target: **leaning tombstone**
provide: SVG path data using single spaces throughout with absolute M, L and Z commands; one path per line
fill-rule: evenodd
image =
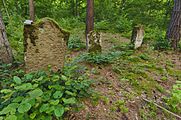
M 136 49 L 140 47 L 141 47 L 142 43 L 143 43 L 144 33 L 144 29 L 142 25 L 137 25 L 139 26 L 135 26 L 133 29 L 132 33 L 131 42 L 134 46 L 134 49 Z
M 25 71 L 28 72 L 36 71 L 41 70 L 47 70 L 48 66 L 51 66 L 52 70 L 56 72 L 62 68 L 64 64 L 64 60 L 67 47 L 67 42 L 69 37 L 69 33 L 60 28 L 58 24 L 53 20 L 49 18 L 44 18 L 39 21 L 40 22 L 34 23 L 30 20 L 26 20 L 24 23 L 24 46 L 25 58 L 24 56 L 25 64 Z
M 88 42 L 88 52 L 91 53 L 100 53 L 102 51 L 101 42 L 101 37 L 100 33 L 94 31 L 90 31 L 87 36 Z

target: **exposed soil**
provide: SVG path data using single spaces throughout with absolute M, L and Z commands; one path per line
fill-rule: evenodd
M 141 115 L 140 114 L 140 109 L 141 109 L 146 113 L 144 114 L 149 114 L 148 108 L 146 107 L 148 103 L 143 100 L 142 97 L 147 97 L 144 93 L 144 91 L 142 95 L 137 95 L 130 84 L 128 83 L 122 83 L 119 78 L 119 75 L 114 72 L 112 68 L 112 65 L 105 65 L 107 66 L 101 65 L 95 65 L 83 64 L 86 65 L 89 71 L 96 71 L 96 73 L 91 72 L 90 77 L 91 78 L 95 80 L 95 84 L 94 84 L 93 88 L 100 93 L 103 97 L 99 100 L 97 104 L 92 104 L 92 102 L 88 100 L 84 101 L 85 108 L 79 112 L 70 114 L 69 116 L 69 120 L 139 120 L 143 119 Z M 181 53 L 166 52 L 162 52 L 156 51 L 151 53 L 154 58 L 159 60 L 159 64 L 164 67 L 168 67 L 167 66 L 164 60 L 171 61 L 174 66 L 174 69 L 179 70 L 181 70 Z M 129 39 L 124 38 L 117 34 L 106 33 L 102 33 L 102 41 L 103 51 L 105 52 L 109 50 L 113 45 L 116 45 L 122 43 L 129 43 Z M 163 81 L 161 80 L 161 76 L 157 74 L 150 72 L 150 74 L 149 75 L 153 77 L 157 82 L 159 84 L 164 88 L 167 90 L 170 90 L 177 79 L 173 77 L 169 76 L 167 81 Z M 156 102 L 157 102 L 162 105 L 162 97 L 164 96 L 168 96 L 168 93 L 161 93 L 157 90 L 153 90 L 153 95 L 149 98 Z M 124 106 L 128 108 L 128 112 L 122 112 L 120 108 L 118 107 L 117 106 L 115 110 L 115 102 L 121 100 L 126 100 L 126 105 Z M 162 110 L 158 109 L 157 108 L 156 115 L 156 119 L 167 119 L 169 115 L 167 116 L 166 117 Z M 70 57 L 74 57 L 83 52 L 70 52 L 69 58 Z M 155 120 L 154 116 L 153 118 L 148 116 L 149 120 Z M 142 49 L 136 52 L 140 53 L 138 52 L 146 52 Z M 125 93 L 129 95 L 125 97 Z M 129 98 L 132 94 L 134 96 L 130 98 Z M 170 118 L 175 118 L 172 116 L 170 116 Z

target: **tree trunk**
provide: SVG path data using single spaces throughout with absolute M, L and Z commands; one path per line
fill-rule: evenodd
M 30 16 L 30 20 L 34 21 L 35 19 L 35 15 L 34 4 L 34 0 L 29 0 L 29 10 Z
M 75 5 L 75 15 L 77 18 L 78 14 L 78 0 L 76 0 Z
M 94 0 L 87 0 L 87 10 L 86 25 L 86 46 L 88 50 L 88 41 L 87 37 L 88 33 L 94 29 Z
M 13 57 L 11 48 L 7 38 L 5 30 L 5 26 L 3 22 L 1 12 L 0 13 L 0 62 L 5 63 L 12 63 L 13 61 Z
M 71 5 L 72 15 L 75 16 L 75 4 L 74 0 L 71 0 Z
M 169 27 L 168 28 L 166 36 L 169 41 L 171 42 L 171 46 L 176 50 L 178 45 L 178 43 L 181 37 L 181 32 L 180 34 L 181 30 L 181 0 L 175 0 L 174 3 L 174 7 L 173 9 L 171 18 Z

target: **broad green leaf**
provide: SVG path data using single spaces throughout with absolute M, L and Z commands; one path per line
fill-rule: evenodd
M 18 119 L 19 120 L 28 120 L 27 117 L 29 116 L 26 114 L 24 114 L 17 112 L 16 115 Z
M 14 75 L 13 80 L 16 84 L 21 84 L 22 82 L 22 81 L 19 77 L 15 76 Z
M 0 117 L 0 120 L 3 120 L 3 117 Z
M 54 112 L 56 117 L 60 117 L 63 116 L 64 112 L 64 107 L 62 106 L 56 106 Z
M 63 93 L 60 91 L 56 91 L 53 95 L 53 96 L 55 99 L 60 98 L 62 97 Z
M 17 117 L 14 115 L 9 115 L 4 119 L 7 120 L 17 120 Z
M 34 89 L 38 87 L 38 84 L 33 84 L 33 89 Z
M 55 106 L 53 106 L 49 107 L 49 109 L 45 112 L 48 114 L 50 114 L 53 110 L 54 112 Z
M 33 75 L 29 74 L 25 74 L 26 81 L 27 80 L 31 80 L 33 77 Z
M 12 103 L 10 104 L 6 107 L 14 108 L 14 109 L 18 108 L 19 104 L 17 103 Z
M 13 109 L 9 107 L 5 107 L 5 109 L 4 107 L 2 111 L 0 111 L 0 115 L 3 115 L 11 112 L 12 110 Z
M 65 85 L 69 86 L 69 84 L 70 86 L 72 82 L 73 81 L 69 80 L 65 82 Z
M 30 106 L 34 106 L 35 104 L 35 98 L 27 98 L 23 100 L 22 103 L 28 103 L 32 105 Z
M 16 108 L 18 108 L 19 104 L 17 103 L 12 103 L 10 104 L 1 111 L 0 110 L 0 115 L 6 114 L 9 113 L 14 114 L 16 112 Z
M 13 102 L 17 103 L 22 101 L 24 98 L 24 97 L 19 96 L 15 98 L 12 102 Z
M 49 108 L 49 104 L 43 104 L 40 108 L 39 110 L 40 112 L 41 113 L 48 110 Z
M 72 96 L 76 96 L 76 94 L 72 92 L 68 91 L 65 91 L 66 94 Z
M 68 79 L 66 76 L 62 75 L 61 78 L 63 81 L 67 81 Z
M 23 90 L 21 91 L 25 90 L 29 90 L 33 88 L 31 83 L 25 83 L 23 84 L 14 88 L 17 90 Z
M 12 92 L 6 95 L 1 97 L 3 99 L 6 101 L 10 99 L 14 92 L 13 90 Z
M 59 101 L 60 100 L 51 100 L 49 101 L 51 105 L 58 105 Z
M 64 90 L 66 88 L 64 86 L 56 85 L 49 85 L 48 88 L 51 89 L 53 88 L 60 91 L 60 90 Z
M 41 96 L 43 93 L 44 92 L 40 89 L 38 88 L 34 90 L 29 92 L 30 97 L 35 98 Z
M 30 118 L 33 119 L 36 117 L 37 113 L 36 111 L 30 114 Z
M 73 97 L 68 99 L 63 98 L 63 102 L 66 104 L 75 104 L 76 103 L 76 99 Z
M 9 113 L 14 114 L 16 112 L 16 108 L 18 108 L 19 104 L 17 103 L 12 103 L 10 104 L 1 111 L 0 110 L 0 115 L 6 114 Z
M 37 79 L 33 79 L 32 81 L 37 83 L 43 80 L 44 78 L 42 75 L 41 77 Z
M 56 82 L 57 81 L 60 79 L 59 75 L 54 75 L 52 79 L 52 81 Z
M 44 92 L 42 96 L 42 101 L 49 101 L 49 100 L 51 96 L 51 91 L 46 91 L 48 92 Z
M 9 89 L 2 89 L 0 92 L 3 93 L 8 94 L 6 93 L 11 93 L 13 91 Z
M 18 108 L 18 112 L 20 113 L 24 113 L 29 111 L 31 108 L 31 104 L 27 103 L 21 103 Z

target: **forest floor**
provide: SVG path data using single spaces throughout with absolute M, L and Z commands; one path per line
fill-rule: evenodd
M 150 45 L 144 44 L 139 50 L 131 51 L 127 46 L 129 39 L 121 37 L 121 34 L 102 33 L 102 40 L 103 52 L 111 51 L 114 45 L 114 50 L 123 51 L 128 54 L 124 56 L 117 59 L 110 64 L 102 65 L 84 63 L 80 63 L 85 66 L 86 66 L 88 71 L 90 71 L 90 78 L 95 81 L 93 87 L 100 94 L 100 98 L 97 102 L 93 103 L 89 100 L 84 100 L 84 108 L 79 112 L 70 114 L 69 117 L 70 120 L 141 120 L 164 120 L 179 119 L 168 113 L 154 105 L 155 103 L 167 109 L 169 109 L 164 101 L 170 96 L 173 85 L 176 84 L 176 81 L 181 81 L 181 53 L 177 52 L 169 51 L 158 51 L 154 50 Z M 68 56 L 74 58 L 85 52 L 85 49 L 80 51 L 70 51 Z M 84 37 L 81 38 L 84 39 Z

